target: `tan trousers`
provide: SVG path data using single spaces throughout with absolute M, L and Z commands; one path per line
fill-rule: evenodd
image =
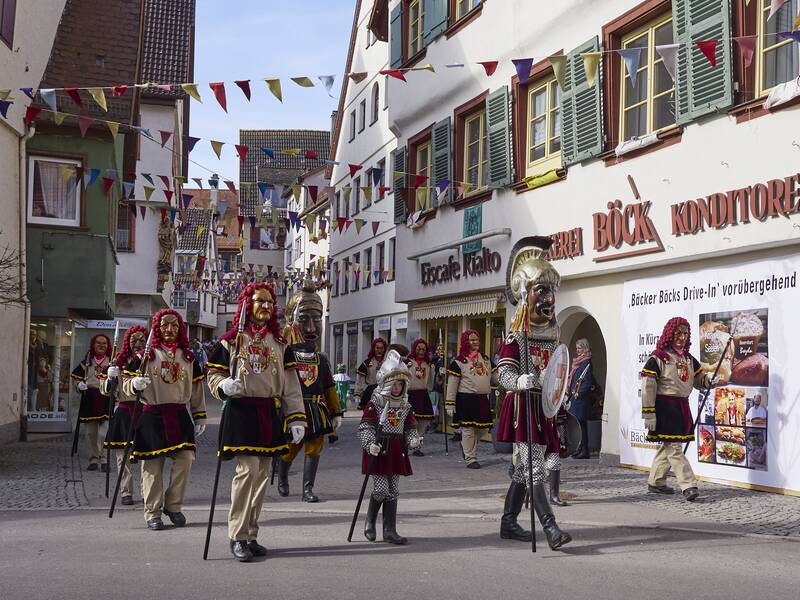
M 130 463 L 128 462 L 123 463 L 125 454 L 124 450 L 119 449 L 114 450 L 118 472 L 122 469 L 122 475 L 120 489 L 120 495 L 123 496 L 133 496 L 133 480 Z
M 657 486 L 665 485 L 667 475 L 671 467 L 677 479 L 681 491 L 697 486 L 697 481 L 690 465 L 683 452 L 683 443 L 662 443 L 657 451 L 651 467 L 648 482 L 650 485 Z
M 419 435 L 422 436 L 424 435 L 430 422 L 430 419 L 416 419 L 416 429 Z
M 263 503 L 268 480 L 268 470 L 273 457 L 266 457 L 246 455 L 236 455 L 237 463 L 231 489 L 231 502 L 228 527 L 230 540 L 249 541 L 257 539 L 258 531 L 258 520 Z
M 461 443 L 467 464 L 477 462 L 478 443 L 482 433 L 482 429 L 474 427 L 462 427 L 462 438 Z
M 144 502 L 145 521 L 162 515 L 162 509 L 172 512 L 180 512 L 188 482 L 192 463 L 195 457 L 194 452 L 187 450 L 177 452 L 170 457 L 156 458 L 141 461 L 142 485 L 142 491 Z M 163 489 L 163 475 L 164 465 L 167 458 L 171 458 L 173 462 L 170 473 L 170 480 L 165 493 Z
M 106 454 L 103 447 L 103 442 L 105 438 L 108 427 L 108 420 L 105 421 L 97 421 L 81 423 L 81 428 L 85 430 L 87 438 L 87 447 L 89 458 L 89 464 L 106 464 Z
M 320 436 L 309 441 L 304 441 L 299 445 L 291 443 L 289 445 L 289 453 L 280 456 L 282 461 L 291 464 L 298 454 L 299 454 L 301 447 L 304 448 L 305 456 L 308 457 L 315 457 L 320 456 L 324 448 L 324 436 Z

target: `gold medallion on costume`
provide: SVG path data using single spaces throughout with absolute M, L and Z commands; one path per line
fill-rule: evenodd
M 310 387 L 317 381 L 319 374 L 319 365 L 315 364 L 309 364 L 299 363 L 297 367 L 298 373 L 301 381 L 306 387 Z

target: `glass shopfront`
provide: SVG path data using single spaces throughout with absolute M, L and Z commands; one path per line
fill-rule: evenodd
M 28 423 L 28 431 L 33 432 L 67 432 L 72 429 L 69 421 L 73 339 L 74 333 L 72 322 L 65 320 L 41 320 L 33 317 L 30 329 L 30 343 L 28 357 L 26 408 Z

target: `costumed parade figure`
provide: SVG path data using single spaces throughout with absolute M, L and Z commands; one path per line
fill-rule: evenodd
M 653 352 L 641 371 L 642 416 L 648 431 L 647 441 L 661 443 L 653 461 L 648 481 L 648 492 L 670 494 L 675 491 L 666 485 L 666 476 L 671 466 L 684 497 L 689 501 L 694 501 L 698 496 L 697 482 L 692 469 L 683 452 L 682 444 L 695 440 L 692 415 L 689 406 L 688 398 L 693 388 L 704 389 L 712 384 L 711 375 L 702 372 L 700 363 L 689 353 L 690 343 L 690 327 L 688 321 L 681 317 L 674 317 L 667 322 Z
M 384 339 L 379 337 L 372 340 L 370 351 L 367 357 L 356 370 L 356 380 L 354 392 L 360 399 L 358 406 L 358 410 L 363 410 L 370 398 L 376 383 L 376 378 L 377 372 L 383 361 L 389 344 Z
M 451 361 L 447 371 L 448 375 L 445 404 L 447 412 L 452 418 L 452 427 L 461 429 L 461 444 L 467 468 L 476 469 L 481 467 L 477 459 L 478 442 L 483 429 L 491 427 L 493 422 L 489 396 L 494 380 L 495 367 L 489 358 L 480 352 L 480 336 L 475 330 L 465 330 L 461 336 L 458 356 Z
M 134 419 L 138 418 L 134 436 L 132 456 L 141 462 L 142 486 L 145 519 L 149 530 L 162 530 L 164 526 L 161 516 L 165 513 L 176 527 L 183 527 L 187 522 L 181 510 L 196 450 L 195 437 L 205 431 L 206 414 L 203 384 L 205 378 L 190 348 L 185 324 L 179 313 L 172 309 L 162 309 L 154 315 L 151 322 L 152 346 L 148 353 L 129 362 L 122 386 L 124 394 L 139 399 L 141 414 L 134 412 Z M 163 486 L 163 471 L 167 457 L 173 461 L 167 490 Z
M 333 377 L 333 378 L 340 404 L 340 410 L 343 414 L 347 409 L 347 401 L 350 394 L 350 390 L 351 380 L 346 371 L 345 365 L 340 363 L 336 367 L 336 372 Z
M 117 404 L 111 418 L 108 430 L 104 443 L 104 447 L 114 449 L 117 469 L 122 471 L 121 488 L 121 505 L 133 505 L 133 480 L 130 463 L 124 461 L 125 449 L 136 402 L 135 395 L 128 395 L 119 384 L 116 389 L 117 399 Z M 114 360 L 114 364 L 108 368 L 107 378 L 101 386 L 102 393 L 107 396 L 111 392 L 110 385 L 113 380 L 119 381 L 121 376 L 133 377 L 137 374 L 130 367 L 134 359 L 141 359 L 146 343 L 147 331 L 144 327 L 136 325 L 130 328 L 125 333 L 121 350 Z
M 377 384 L 364 410 L 357 434 L 362 450 L 362 474 L 373 476 L 373 487 L 368 508 L 364 535 L 370 541 L 376 541 L 376 522 L 379 509 L 383 504 L 383 540 L 393 544 L 407 544 L 407 539 L 396 532 L 396 521 L 400 477 L 413 474 L 407 451 L 421 448 L 423 439 L 417 431 L 413 408 L 407 398 L 407 387 L 411 374 L 398 353 L 392 349 L 387 355 L 377 375 Z
M 278 492 L 284 497 L 289 495 L 288 475 L 291 464 L 299 452 L 302 444 L 305 453 L 302 501 L 314 503 L 320 501 L 313 491 L 321 453 L 324 448 L 324 436 L 335 432 L 341 424 L 342 414 L 329 362 L 326 356 L 319 351 L 322 333 L 323 304 L 312 283 L 304 283 L 302 289 L 293 296 L 287 304 L 286 313 L 287 325 L 284 332 L 297 361 L 297 372 L 300 382 L 307 425 L 303 440 L 290 446 L 288 453 L 282 455 L 278 463 Z
M 407 358 L 406 363 L 410 372 L 409 388 L 408 393 L 409 401 L 414 410 L 417 430 L 421 436 L 425 433 L 430 422 L 435 416 L 430 394 L 434 384 L 434 368 L 429 359 L 428 343 L 422 339 L 417 339 L 412 344 L 411 351 Z M 419 449 L 414 449 L 413 456 L 424 456 L 423 452 Z
M 528 237 L 519 241 L 512 250 L 507 275 L 507 293 L 509 301 L 517 307 L 510 334 L 501 349 L 498 368 L 500 384 L 508 391 L 502 405 L 497 432 L 497 441 L 512 442 L 517 459 L 505 503 L 500 532 L 502 538 L 524 541 L 531 541 L 531 533 L 520 526 L 517 519 L 523 505 L 527 484 L 532 480 L 531 499 L 551 549 L 557 549 L 572 540 L 569 534 L 561 531 L 556 522 L 545 488 L 545 469 L 560 474 L 560 440 L 557 428 L 557 418 L 547 419 L 541 410 L 542 376 L 558 343 L 560 330 L 555 316 L 555 293 L 560 283 L 560 275 L 545 258 L 552 239 L 543 237 Z M 528 422 L 531 422 L 531 472 L 528 471 Z M 526 409 L 526 389 L 530 394 L 533 414 L 529 416 Z
M 100 390 L 101 383 L 106 377 L 106 372 L 110 364 L 109 352 L 111 347 L 111 343 L 108 337 L 102 334 L 97 334 L 91 338 L 88 351 L 84 361 L 79 364 L 73 371 L 71 375 L 72 379 L 77 381 L 77 388 L 81 395 L 78 419 L 86 432 L 89 460 L 88 471 L 96 471 L 100 465 L 102 472 L 107 471 L 106 457 L 103 451 L 103 441 L 107 431 L 107 422 L 109 418 L 108 401 L 102 394 Z
M 236 467 L 231 490 L 231 504 L 228 517 L 228 530 L 231 552 L 239 562 L 249 562 L 256 556 L 265 556 L 268 550 L 257 542 L 258 521 L 267 485 L 271 457 L 287 453 L 290 447 L 284 432 L 289 431 L 295 443 L 299 443 L 305 431 L 306 419 L 299 382 L 296 376 L 296 358 L 279 331 L 276 299 L 272 285 L 265 283 L 247 285 L 238 296 L 238 306 L 232 329 L 225 333 L 210 352 L 208 366 L 208 384 L 213 397 L 225 401 L 225 426 L 221 432 L 220 448 L 224 459 L 236 458 Z M 239 334 L 241 317 L 247 321 Z

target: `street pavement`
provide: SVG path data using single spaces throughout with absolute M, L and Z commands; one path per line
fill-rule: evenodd
M 202 553 L 215 465 L 216 417 L 200 441 L 184 509 L 189 525 L 153 533 L 144 527 L 138 480 L 135 507 L 118 507 L 113 520 L 108 519 L 103 472 L 87 472 L 85 456 L 70 457 L 70 436 L 47 436 L 0 449 L 0 599 L 71 598 L 157 599 L 254 597 L 299 599 L 398 598 L 476 599 L 490 596 L 615 599 L 638 595 L 652 597 L 743 598 L 751 595 L 798 598 L 795 565 L 800 555 L 800 499 L 702 483 L 702 499 L 695 503 L 646 493 L 645 473 L 599 465 L 597 460 L 563 462 L 562 488 L 571 506 L 556 509 L 557 520 L 575 539 L 559 553 L 550 550 L 538 525 L 538 552 L 532 555 L 530 545 L 498 538 L 510 456 L 494 454 L 490 444 L 480 444 L 481 470 L 466 470 L 457 445 L 445 456 L 442 434 L 427 435 L 424 457 L 413 458 L 414 476 L 402 479 L 397 530 L 411 541 L 404 547 L 368 542 L 362 537 L 364 506 L 352 543 L 345 541 L 361 482 L 359 450 L 354 435 L 359 418 L 350 412 L 335 446 L 325 445 L 315 491 L 323 501 L 314 505 L 301 502 L 302 457 L 297 458 L 290 475 L 291 497 L 280 499 L 274 486 L 269 489 L 262 514 L 259 541 L 269 547 L 269 556 L 253 564 L 234 563 L 228 549 L 226 521 L 233 464 L 223 465 L 209 560 L 203 562 Z M 527 526 L 529 517 L 524 510 L 520 521 Z

